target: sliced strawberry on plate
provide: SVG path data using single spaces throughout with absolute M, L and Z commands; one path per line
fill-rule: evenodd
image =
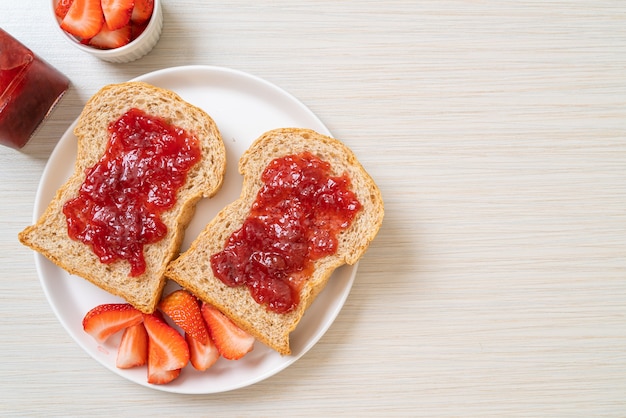
M 100 343 L 104 342 L 108 337 L 125 328 L 141 323 L 143 320 L 143 314 L 131 305 L 126 303 L 114 303 L 112 304 L 103 304 L 95 307 L 86 314 L 83 319 L 83 329 Z
M 177 331 L 165 322 L 154 315 L 144 315 L 144 324 L 149 337 L 149 364 L 156 368 L 166 370 L 173 370 L 182 368 L 189 362 L 189 350 L 183 336 Z
M 235 324 L 227 317 L 214 307 L 205 303 L 201 306 L 201 311 L 209 329 L 209 334 L 223 357 L 230 360 L 236 360 L 241 358 L 253 349 L 255 339 L 250 335 Z
M 55 7 L 55 15 L 61 19 L 63 19 L 67 13 L 73 1 L 74 0 L 59 0 Z
M 148 368 L 148 375 L 147 382 L 153 384 L 166 384 L 172 381 L 178 377 L 181 373 L 181 369 L 169 370 L 155 370 L 150 368 L 150 365 Z
M 161 300 L 159 307 L 162 312 L 172 319 L 172 321 L 182 329 L 185 333 L 190 335 L 195 339 L 202 344 L 209 344 L 209 337 L 207 328 L 201 312 L 199 303 L 197 298 L 186 290 L 179 289 L 173 292 Z
M 189 334 L 185 334 L 185 339 L 189 347 L 190 353 L 190 362 L 194 368 L 200 371 L 205 371 L 209 368 L 219 359 L 220 355 L 219 351 L 211 339 L 208 338 L 208 344 L 202 344 Z
M 110 30 L 104 25 L 99 33 L 89 40 L 89 45 L 102 49 L 114 49 L 128 44 L 131 39 L 131 28 L 129 24 L 119 29 L 114 30 Z
M 104 18 L 101 5 L 100 0 L 74 0 L 60 24 L 62 29 L 71 34 L 80 38 L 91 38 L 99 32 L 104 23 Z
M 155 315 L 144 315 L 144 324 L 149 337 L 148 346 L 148 382 L 158 384 L 166 383 L 164 377 L 176 377 L 175 373 L 164 373 L 181 369 L 189 362 L 189 349 L 183 336 L 177 331 L 165 322 L 160 319 Z
M 136 23 L 139 24 L 146 22 L 149 20 L 153 12 L 154 6 L 154 0 L 135 0 L 134 7 L 131 16 L 131 20 Z
M 101 5 L 106 25 L 109 30 L 114 30 L 119 29 L 129 24 L 134 7 L 134 0 L 101 0 Z
M 142 322 L 125 329 L 119 346 L 116 361 L 116 366 L 121 369 L 125 369 L 145 365 L 148 359 L 148 334 Z

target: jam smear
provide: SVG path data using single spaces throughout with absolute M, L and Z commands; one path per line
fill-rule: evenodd
M 267 166 L 262 175 L 263 185 L 258 193 L 249 215 L 240 228 L 229 237 L 223 250 L 211 256 L 212 273 L 230 287 L 246 286 L 255 300 L 271 311 L 282 313 L 290 312 L 298 305 L 301 286 L 312 273 L 314 260 L 336 253 L 338 243 L 336 235 L 350 226 L 361 206 L 355 194 L 350 190 L 351 182 L 347 174 L 340 176 L 331 176 L 331 165 L 308 152 L 275 159 Z
M 196 138 L 182 129 L 167 123 L 164 119 L 148 115 L 143 111 L 133 108 L 109 125 L 109 142 L 104 156 L 92 167 L 86 170 L 86 178 L 80 189 L 77 197 L 65 203 L 63 211 L 66 216 L 69 236 L 90 246 L 101 262 L 106 264 L 119 260 L 127 260 L 131 266 L 130 276 L 138 276 L 145 272 L 146 265 L 143 252 L 144 245 L 158 242 L 167 234 L 167 228 L 161 219 L 161 214 L 174 206 L 178 189 L 186 182 L 187 173 L 201 158 L 200 143 Z

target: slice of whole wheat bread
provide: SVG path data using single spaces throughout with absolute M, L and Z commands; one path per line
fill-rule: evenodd
M 212 220 L 184 253 L 170 264 L 166 272 L 167 276 L 196 295 L 202 300 L 215 306 L 229 317 L 240 327 L 268 346 L 284 355 L 290 354 L 289 334 L 295 329 L 306 310 L 326 284 L 333 271 L 343 264 L 355 264 L 366 250 L 381 226 L 384 214 L 384 208 L 381 193 L 372 179 L 357 160 L 354 154 L 340 141 L 307 129 L 285 128 L 267 132 L 257 139 L 239 160 L 239 171 L 244 177 L 243 189 L 239 199 L 227 206 Z M 294 310 L 283 314 L 270 311 L 255 301 L 245 286 L 230 287 L 214 276 L 210 261 L 212 255 L 222 250 L 229 236 L 241 227 L 262 184 L 261 175 L 270 161 L 283 156 L 300 153 L 306 151 L 331 164 L 333 176 L 340 176 L 347 172 L 352 184 L 352 189 L 362 206 L 350 227 L 339 234 L 337 253 L 315 260 L 313 275 L 307 279 L 300 292 L 300 302 Z
M 107 291 L 124 299 L 146 314 L 153 312 L 160 298 L 166 280 L 164 272 L 169 261 L 179 253 L 184 231 L 194 212 L 195 205 L 200 198 L 213 196 L 220 188 L 224 179 L 226 160 L 225 149 L 219 130 L 210 116 L 202 110 L 184 101 L 176 93 L 141 82 L 128 82 L 105 86 L 87 102 L 73 131 L 78 139 L 77 157 L 73 174 L 59 190 L 43 214 L 35 224 L 24 229 L 19 235 L 19 241 L 37 251 L 71 274 L 80 276 Z M 144 246 L 145 272 L 137 277 L 129 277 L 130 265 L 125 259 L 104 265 L 88 246 L 69 237 L 66 217 L 63 212 L 63 204 L 76 196 L 86 176 L 85 171 L 96 164 L 104 154 L 109 140 L 108 125 L 132 108 L 137 108 L 153 116 L 164 118 L 167 122 L 184 130 L 198 139 L 201 145 L 201 160 L 192 167 L 187 175 L 186 183 L 178 190 L 176 203 L 172 208 L 161 214 L 162 221 L 167 227 L 167 235 L 156 243 Z

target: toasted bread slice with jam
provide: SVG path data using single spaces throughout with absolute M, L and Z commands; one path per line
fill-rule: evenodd
M 366 250 L 381 226 L 384 214 L 384 208 L 381 193 L 372 179 L 357 160 L 356 156 L 340 141 L 306 129 L 286 128 L 269 131 L 256 140 L 239 160 L 239 171 L 244 177 L 242 193 L 238 199 L 223 209 L 206 227 L 186 252 L 170 264 L 166 272 L 167 276 L 196 295 L 202 300 L 215 306 L 240 327 L 268 346 L 284 355 L 290 354 L 289 334 L 295 329 L 306 310 L 325 286 L 333 271 L 342 264 L 355 264 Z M 300 154 L 307 152 L 330 164 L 332 176 L 348 175 L 351 183 L 351 189 L 356 195 L 361 206 L 350 226 L 338 234 L 336 252 L 314 261 L 312 272 L 300 288 L 299 302 L 295 308 L 285 313 L 278 313 L 257 302 L 245 286 L 228 286 L 214 275 L 211 264 L 211 257 L 222 250 L 232 233 L 240 229 L 248 215 L 259 191 L 263 187 L 262 174 L 270 162 L 281 157 Z
M 194 213 L 195 206 L 200 198 L 213 196 L 221 187 L 225 173 L 226 160 L 225 149 L 219 130 L 210 116 L 201 109 L 186 102 L 173 92 L 142 82 L 128 82 L 105 86 L 87 102 L 73 131 L 78 139 L 77 157 L 73 174 L 58 191 L 43 214 L 34 225 L 28 227 L 19 234 L 19 240 L 25 245 L 37 251 L 71 274 L 79 276 L 107 291 L 124 299 L 146 314 L 153 312 L 160 298 L 166 280 L 164 273 L 167 265 L 179 252 L 185 229 Z M 138 109 L 148 115 L 163 119 L 166 123 L 182 129 L 197 139 L 201 149 L 201 158 L 189 170 L 184 184 L 177 191 L 175 205 L 161 214 L 161 219 L 167 228 L 165 236 L 157 242 L 144 245 L 143 252 L 146 267 L 142 275 L 130 276 L 130 263 L 124 259 L 104 264 L 89 246 L 69 237 L 67 219 L 63 211 L 64 204 L 77 196 L 86 176 L 86 171 L 98 163 L 105 153 L 109 142 L 108 126 L 131 109 Z

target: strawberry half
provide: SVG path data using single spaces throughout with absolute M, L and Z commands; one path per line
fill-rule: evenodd
M 104 18 L 100 0 L 74 0 L 62 20 L 60 25 L 62 29 L 71 34 L 80 38 L 91 38 L 99 32 L 104 23 Z
M 210 336 L 222 356 L 227 359 L 232 360 L 236 360 L 241 358 L 253 349 L 255 339 L 250 335 L 236 325 L 227 317 L 214 307 L 205 303 L 201 306 L 201 311 L 209 329 Z
M 208 338 L 208 343 L 204 345 L 190 335 L 186 333 L 185 339 L 189 347 L 190 353 L 190 362 L 194 368 L 200 371 L 205 371 L 209 368 L 219 359 L 220 355 L 219 351 L 216 346 L 210 338 Z
M 67 13 L 73 1 L 74 0 L 59 0 L 56 5 L 55 8 L 55 15 L 61 19 L 63 19 Z
M 154 0 L 135 0 L 134 8 L 133 8 L 131 16 L 131 20 L 135 23 L 140 24 L 148 21 L 153 13 L 154 4 Z
M 144 315 L 144 324 L 149 337 L 148 344 L 148 382 L 158 384 L 167 383 L 167 378 L 175 378 L 178 374 L 165 372 L 172 372 L 183 368 L 189 361 L 189 349 L 185 340 L 176 330 L 160 319 L 155 315 Z
M 148 377 L 147 382 L 153 384 L 166 384 L 177 378 L 181 374 L 181 369 L 169 370 L 155 370 L 148 367 Z
M 97 306 L 88 312 L 83 319 L 83 329 L 100 343 L 103 343 L 110 336 L 125 328 L 141 323 L 143 320 L 143 314 L 131 305 L 126 303 L 119 303 L 117 304 L 105 304 Z
M 117 30 L 129 24 L 134 7 L 134 0 L 100 0 L 106 26 L 110 30 Z
M 175 324 L 182 328 L 185 333 L 190 335 L 196 340 L 202 344 L 209 344 L 209 337 L 207 328 L 201 312 L 199 303 L 197 298 L 187 291 L 181 289 L 173 292 L 161 300 L 159 307 L 163 313 L 170 317 Z
M 145 30 L 148 25 L 148 22 L 142 23 L 136 24 L 138 23 L 131 22 L 131 39 L 133 40 L 138 38 Z
M 114 49 L 128 44 L 131 40 L 131 29 L 130 24 L 116 30 L 111 30 L 104 25 L 99 33 L 90 39 L 88 43 L 90 45 L 102 49 Z
M 125 329 L 118 350 L 116 361 L 116 366 L 121 369 L 125 369 L 145 365 L 148 359 L 148 334 L 143 324 L 139 322 L 139 324 L 131 326 Z

